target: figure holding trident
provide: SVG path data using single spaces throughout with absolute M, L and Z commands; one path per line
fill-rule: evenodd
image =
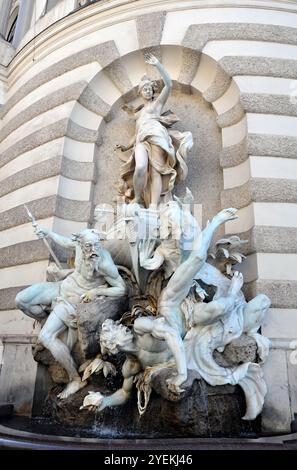
M 146 76 L 142 77 L 138 90 L 145 103 L 131 112 L 132 107 L 123 107 L 136 119 L 136 134 L 127 146 L 119 145 L 115 147 L 123 152 L 133 148 L 132 154 L 122 168 L 121 175 L 120 194 L 125 196 L 125 202 L 132 201 L 147 208 L 157 209 L 162 197 L 166 203 L 171 197 L 171 193 L 176 182 L 185 179 L 188 171 L 186 161 L 187 153 L 193 146 L 192 136 L 190 132 L 183 133 L 169 128 L 179 120 L 171 111 L 162 112 L 172 89 L 172 81 L 167 71 L 155 56 L 151 54 L 145 54 L 145 59 L 147 63 L 157 68 L 164 82 L 164 86 L 160 94 L 156 98 L 156 82 Z

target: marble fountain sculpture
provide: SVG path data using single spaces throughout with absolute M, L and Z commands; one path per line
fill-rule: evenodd
M 117 145 L 117 151 L 130 152 L 121 169 L 118 196 L 120 209 L 114 222 L 104 234 L 99 228 L 104 211 L 97 207 L 95 227 L 84 230 L 67 238 L 34 225 L 37 236 L 68 250 L 74 258 L 73 267 L 49 264 L 47 282 L 35 284 L 19 293 L 16 298 L 18 308 L 41 323 L 41 331 L 33 352 L 36 360 L 47 367 L 55 384 L 47 398 L 47 413 L 59 422 L 70 424 L 108 426 L 127 434 L 127 413 L 129 413 L 129 429 L 139 435 L 208 436 L 238 432 L 238 420 L 254 421 L 261 412 L 267 390 L 261 367 L 269 353 L 269 340 L 258 332 L 270 304 L 268 296 L 259 295 L 247 302 L 242 291 L 243 275 L 233 267 L 241 261 L 240 248 L 242 242 L 236 235 L 217 241 L 213 252 L 213 239 L 218 227 L 237 217 L 235 208 L 221 210 L 202 230 L 192 213 L 193 197 L 189 188 L 182 199 L 173 195 L 174 187 L 187 176 L 187 155 L 193 144 L 191 133 L 173 130 L 171 126 L 179 120 L 171 111 L 163 112 L 172 87 L 171 78 L 157 58 L 148 53 L 145 60 L 157 69 L 163 80 L 162 93 L 156 94 L 156 83 L 145 76 L 140 83 L 138 91 L 143 103 L 136 108 L 127 105 L 123 108 L 135 122 L 135 136 L 127 146 Z M 221 426 L 219 431 L 215 420 L 219 415 Z M 230 430 L 222 429 L 228 421 Z

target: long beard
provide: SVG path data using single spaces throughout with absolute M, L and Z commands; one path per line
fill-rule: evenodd
M 86 272 L 87 277 L 91 279 L 93 276 L 94 271 L 97 271 L 98 269 L 99 259 L 97 258 L 85 258 L 84 261 Z

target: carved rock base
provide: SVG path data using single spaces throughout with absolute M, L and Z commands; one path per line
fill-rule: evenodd
M 140 417 L 136 405 L 137 399 L 135 391 L 129 402 L 123 406 L 106 409 L 96 415 L 88 410 L 78 410 L 89 390 L 94 390 L 94 385 L 90 385 L 64 401 L 56 399 L 57 388 L 51 392 L 47 402 L 47 408 L 55 422 L 63 425 L 89 427 L 100 437 L 137 437 L 141 438 L 158 437 L 226 437 L 255 436 L 260 430 L 259 420 L 248 422 L 241 419 L 245 411 L 245 402 L 241 387 L 228 385 L 213 387 L 207 385 L 204 380 L 195 379 L 191 388 L 186 394 L 181 401 L 175 402 L 166 400 L 153 391 L 148 407 L 144 415 Z M 100 388 L 101 393 L 106 393 L 107 389 Z M 126 419 L 129 415 L 129 425 Z

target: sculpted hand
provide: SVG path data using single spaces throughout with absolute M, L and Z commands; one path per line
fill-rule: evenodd
M 104 396 L 99 392 L 95 392 L 89 391 L 87 396 L 84 399 L 83 405 L 80 408 L 80 410 L 88 408 L 89 410 L 94 412 L 98 411 L 102 411 L 104 409 L 108 406 L 110 406 L 110 401 L 108 396 Z
M 146 53 L 145 55 L 144 53 L 145 62 L 153 66 L 157 66 L 159 64 L 159 60 L 156 57 L 150 53 Z
M 182 374 L 179 374 L 166 380 L 167 385 L 169 390 L 173 393 L 177 395 L 178 395 L 183 392 L 184 392 L 184 389 L 180 388 L 180 384 L 181 385 L 185 382 L 187 378 L 186 376 Z

